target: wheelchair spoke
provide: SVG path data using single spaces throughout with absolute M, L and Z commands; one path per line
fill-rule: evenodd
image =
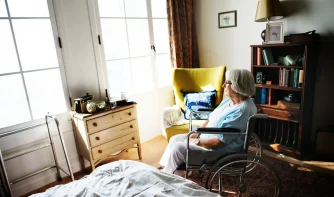
M 227 157 L 226 159 L 223 159 L 216 163 L 210 170 L 206 178 L 206 187 L 211 190 L 216 191 L 220 193 L 218 189 L 221 191 L 223 196 L 275 196 L 275 197 L 279 195 L 280 182 L 276 172 L 273 168 L 262 159 L 258 157 L 250 155 L 244 154 L 236 154 Z M 222 174 L 221 182 L 222 184 L 222 188 L 219 188 L 217 184 L 218 180 L 219 174 Z
M 262 178 L 260 179 L 256 179 L 256 181 L 252 180 L 248 183 L 252 183 L 248 186 L 253 186 L 257 184 L 257 182 L 258 184 L 260 180 L 264 180 Z M 262 177 L 266 177 L 269 173 L 267 173 Z

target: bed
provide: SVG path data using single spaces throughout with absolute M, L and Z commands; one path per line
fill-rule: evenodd
M 212 193 L 195 183 L 191 181 L 175 175 L 164 173 L 153 167 L 143 163 L 127 160 L 118 161 L 103 165 L 94 170 L 91 174 L 73 182 L 63 185 L 59 185 L 51 188 L 42 193 L 31 195 L 34 197 L 55 196 L 59 197 L 76 196 L 97 196 L 101 197 L 112 196 L 135 196 L 139 197 L 154 196 L 162 196 L 166 197 L 173 196 L 197 196 L 216 197 L 220 195 Z

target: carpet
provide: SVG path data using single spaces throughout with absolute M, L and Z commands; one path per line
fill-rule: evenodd
M 326 197 L 333 196 L 334 192 L 334 176 L 321 172 L 319 172 L 297 165 L 290 164 L 287 162 L 274 158 L 267 156 L 262 156 L 272 167 L 274 167 L 281 181 L 281 185 L 280 196 L 283 197 Z M 256 184 L 258 185 L 256 189 L 258 190 L 255 195 L 250 196 L 269 196 L 262 191 L 270 184 L 270 180 L 265 180 Z M 196 171 L 188 178 L 191 180 L 204 187 L 206 184 L 201 182 L 201 178 L 197 177 Z M 237 181 L 234 179 L 225 178 L 224 182 L 226 186 L 225 189 L 234 184 L 233 181 Z M 255 172 L 251 181 L 255 181 L 257 176 L 261 176 L 261 171 Z M 224 193 L 223 197 L 224 196 L 237 196 L 234 194 Z

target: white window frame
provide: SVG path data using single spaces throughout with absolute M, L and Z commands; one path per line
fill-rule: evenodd
M 57 24 L 55 12 L 54 4 L 53 0 L 47 0 L 48 9 L 49 13 L 49 17 L 11 17 L 10 12 L 8 5 L 8 0 L 4 0 L 6 9 L 8 16 L 6 17 L 0 17 L 0 19 L 4 19 L 9 21 L 11 31 L 14 45 L 19 65 L 20 71 L 0 74 L 0 76 L 5 76 L 15 74 L 21 74 L 22 79 L 29 110 L 30 116 L 31 121 L 25 122 L 20 123 L 6 127 L 0 128 L 0 133 L 3 132 L 14 129 L 33 125 L 38 124 L 45 122 L 45 118 L 33 119 L 32 110 L 30 104 L 29 98 L 25 81 L 23 75 L 25 73 L 35 72 L 47 70 L 59 69 L 63 90 L 66 107 L 66 111 L 60 114 L 50 114 L 53 115 L 62 115 L 67 114 L 71 109 L 69 98 L 70 98 L 69 93 L 66 76 L 65 69 L 63 62 L 63 57 L 62 51 L 60 47 L 61 38 L 59 34 Z M 23 72 L 17 44 L 12 22 L 12 19 L 50 19 L 56 52 L 58 63 L 58 67 L 54 67 L 24 71 Z
M 105 55 L 102 38 L 102 31 L 101 26 L 100 15 L 98 5 L 98 0 L 88 0 L 87 3 L 89 13 L 89 17 L 91 26 L 91 34 L 92 32 L 94 50 L 96 63 L 97 66 L 98 76 L 100 86 L 100 90 L 102 94 L 102 98 L 105 97 L 104 93 L 107 88 L 109 92 L 109 87 L 108 74 Z M 155 45 L 154 39 L 153 19 L 168 19 L 161 17 L 152 17 L 151 0 L 146 0 L 147 12 L 147 18 L 134 17 L 134 19 L 147 19 L 148 21 L 149 34 L 150 46 Z M 156 91 L 158 88 L 158 83 L 156 67 L 156 63 L 155 59 L 157 55 L 169 54 L 169 52 L 165 53 L 157 53 L 151 49 L 150 55 L 151 59 L 152 74 L 153 74 L 152 78 L 154 82 L 153 90 L 151 91 Z M 132 17 L 125 17 L 125 19 L 132 19 Z M 128 58 L 123 58 L 131 60 L 132 56 Z M 132 90 L 133 88 L 133 77 L 132 79 Z M 134 94 L 138 94 L 133 91 L 132 92 Z M 119 18 L 117 17 L 110 17 L 113 18 Z M 102 42 L 101 46 L 99 42 Z M 110 97 L 110 91 L 109 94 Z

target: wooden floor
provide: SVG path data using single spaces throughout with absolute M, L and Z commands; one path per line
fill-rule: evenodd
M 138 155 L 137 149 L 131 149 L 127 152 L 125 152 L 122 154 L 116 157 L 108 159 L 100 163 L 102 165 L 109 162 L 116 161 L 121 159 L 128 160 L 132 160 L 142 162 L 151 165 L 155 167 L 160 167 L 159 161 L 167 145 L 167 141 L 166 138 L 161 135 L 146 142 L 142 143 L 142 160 L 139 160 Z M 60 184 L 65 184 L 71 182 L 71 181 L 70 177 L 63 178 L 63 181 L 59 182 L 57 181 L 46 185 L 27 194 L 23 195 L 23 197 L 29 196 L 36 193 L 40 193 L 46 191 L 47 189 Z M 78 172 L 74 174 L 76 180 L 80 179 L 82 177 L 91 173 L 91 168 L 89 167 L 82 171 Z

